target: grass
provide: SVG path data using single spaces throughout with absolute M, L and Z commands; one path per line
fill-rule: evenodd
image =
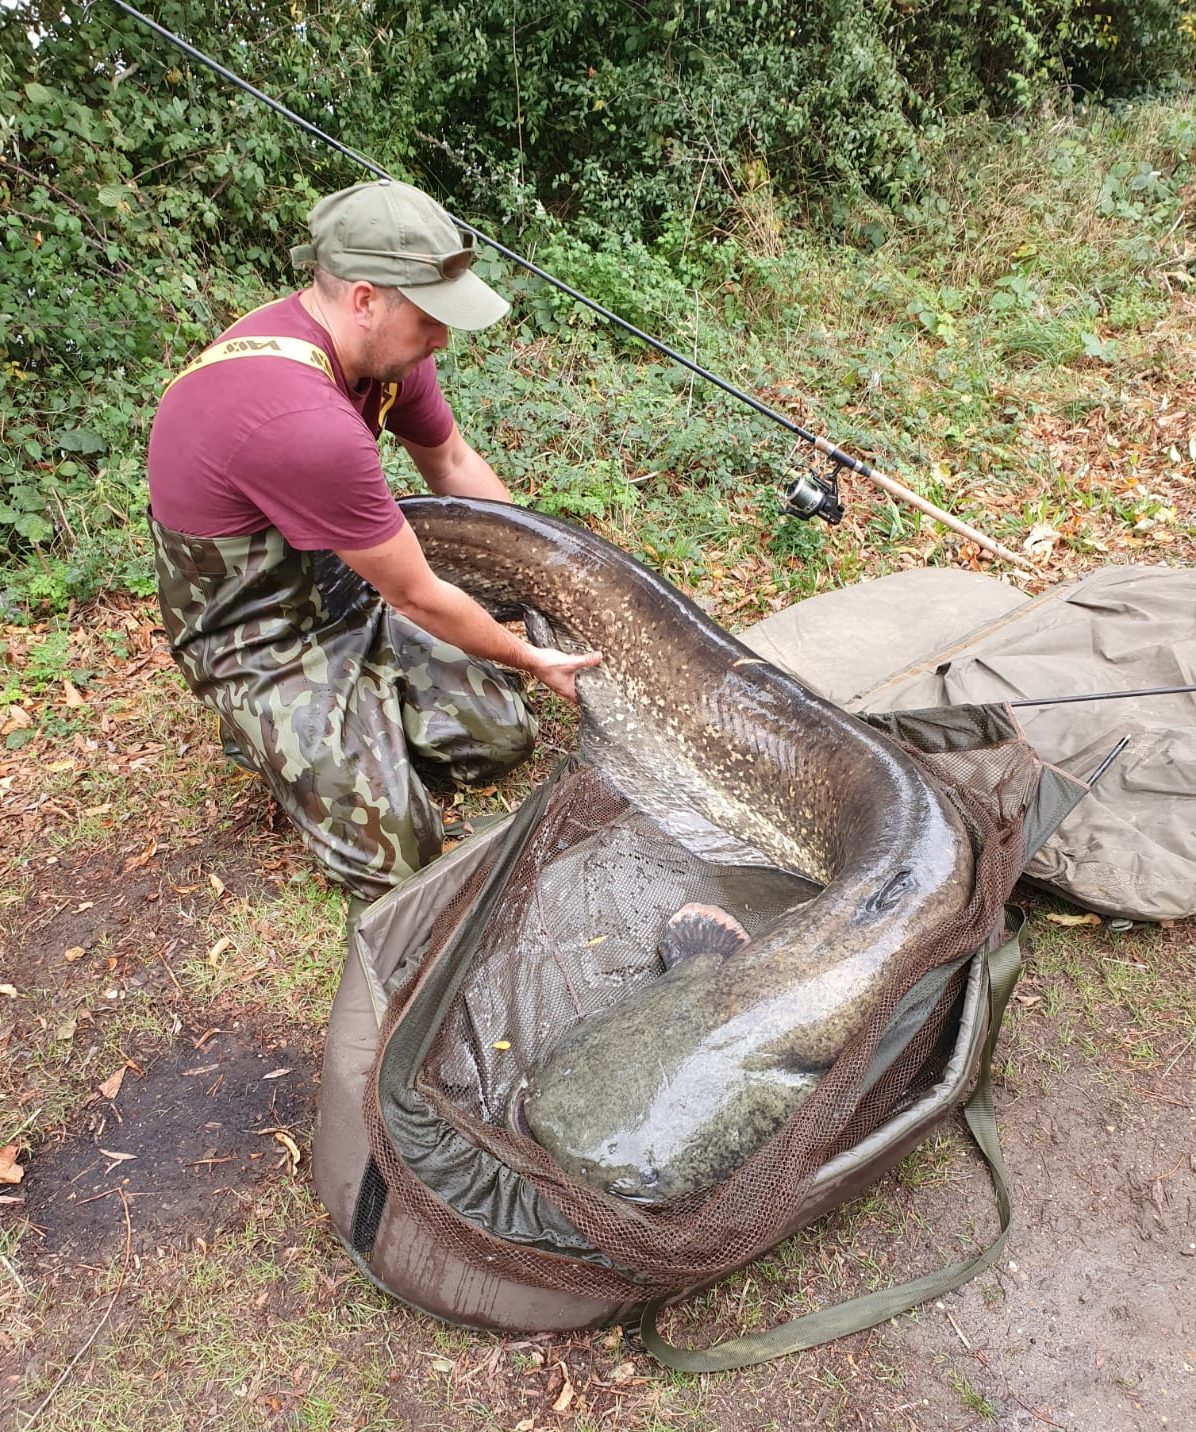
M 276 898 L 264 904 L 257 893 L 231 899 L 221 895 L 203 920 L 205 951 L 193 954 L 179 972 L 188 989 L 203 1000 L 236 999 L 251 983 L 256 1004 L 268 1018 L 297 1020 L 315 1031 L 325 1027 L 342 968 L 334 953 L 343 949 L 346 901 L 343 892 L 314 873 L 280 885 Z
M 947 1381 L 958 1397 L 963 1407 L 982 1420 L 988 1422 L 993 1422 L 996 1418 L 996 1409 L 991 1401 L 976 1390 L 964 1375 L 957 1371 L 952 1370 L 947 1373 Z

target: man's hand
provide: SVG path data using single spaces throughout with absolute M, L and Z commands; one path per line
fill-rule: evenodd
M 528 663 L 526 668 L 532 677 L 539 680 L 553 692 L 573 702 L 577 701 L 575 679 L 578 672 L 599 665 L 604 655 L 599 651 L 587 652 L 579 655 L 566 653 L 550 648 L 529 648 L 534 655 L 535 664 Z

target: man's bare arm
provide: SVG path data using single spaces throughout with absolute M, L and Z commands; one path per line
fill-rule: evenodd
M 439 495 L 484 498 L 510 502 L 510 493 L 486 460 L 466 441 L 454 422 L 450 437 L 437 447 L 425 447 L 400 439 L 431 491 Z
M 535 648 L 515 636 L 493 618 L 463 590 L 435 576 L 412 529 L 406 523 L 396 535 L 379 545 L 368 549 L 342 550 L 336 554 L 374 587 L 387 602 L 431 634 L 457 646 L 469 654 L 529 672 L 556 693 L 576 701 L 575 677 L 578 671 L 598 664 L 602 658 L 598 651 L 575 656 L 549 648 Z

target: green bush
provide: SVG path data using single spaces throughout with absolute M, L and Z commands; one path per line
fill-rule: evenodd
M 936 139 L 951 114 L 976 109 L 1009 112 L 1037 103 L 1066 83 L 1111 96 L 1192 74 L 1195 30 L 1190 5 L 1178 1 L 954 0 L 949 6 L 894 0 L 823 0 L 817 4 L 596 0 L 503 0 L 261 4 L 261 0 L 160 0 L 155 17 L 340 139 L 529 249 L 547 266 L 636 322 L 710 361 L 721 345 L 753 374 L 739 335 L 792 306 L 796 267 L 777 268 L 796 217 L 811 216 L 865 247 L 882 244 L 896 222 L 948 234 L 952 211 L 929 181 Z M 156 392 L 182 359 L 232 318 L 290 282 L 287 253 L 315 196 L 363 177 L 359 168 L 218 79 L 108 4 L 15 0 L 0 14 L 0 550 L 19 562 L 35 555 L 42 591 L 84 598 L 108 580 L 145 587 L 149 581 L 141 462 Z M 526 330 L 610 351 L 589 315 L 534 278 L 506 273 Z M 1165 212 L 1178 192 L 1169 172 L 1136 166 L 1109 172 L 1101 203 L 1113 217 Z M 945 288 L 907 297 L 913 322 L 948 341 L 958 321 L 958 300 Z M 662 444 L 698 472 L 727 468 L 698 423 Z M 551 499 L 580 511 L 589 500 L 557 471 Z M 1001 280 L 999 301 L 1016 308 L 1030 291 L 1016 275 Z M 613 468 L 605 490 L 628 502 Z

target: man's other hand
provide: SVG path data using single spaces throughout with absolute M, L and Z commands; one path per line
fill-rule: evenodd
M 575 679 L 578 672 L 599 665 L 604 655 L 599 651 L 576 654 L 565 653 L 551 648 L 532 648 L 535 658 L 535 664 L 528 663 L 526 668 L 532 676 L 557 694 L 573 702 L 577 702 Z

